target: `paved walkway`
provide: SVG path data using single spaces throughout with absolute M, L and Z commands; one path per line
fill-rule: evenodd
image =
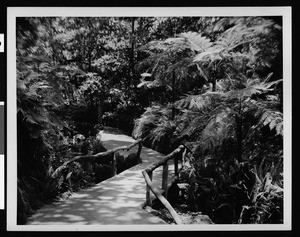
M 163 155 L 150 149 L 143 147 L 141 154 L 143 163 L 135 166 L 123 172 L 92 187 L 75 193 L 65 200 L 54 204 L 48 205 L 37 211 L 28 221 L 26 225 L 64 225 L 68 224 L 79 225 L 118 225 L 155 224 L 167 224 L 162 220 L 155 216 L 149 214 L 141 208 L 145 201 L 145 189 L 146 185 L 141 171 L 146 168 L 149 164 L 157 162 Z M 103 142 L 107 150 L 121 146 L 128 145 L 135 141 L 134 139 L 125 135 L 117 135 L 104 133 L 100 133 Z M 156 187 L 161 188 L 162 166 L 153 172 L 153 182 Z M 170 162 L 169 168 L 171 177 L 175 166 Z M 129 151 L 129 153 L 138 151 L 136 146 Z

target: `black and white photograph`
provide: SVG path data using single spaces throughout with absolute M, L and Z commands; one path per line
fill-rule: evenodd
M 191 8 L 73 8 L 20 8 L 8 8 L 7 47 L 8 51 L 7 112 L 8 117 L 7 180 L 7 230 L 80 230 L 132 230 L 280 230 L 291 229 L 291 12 L 289 7 Z

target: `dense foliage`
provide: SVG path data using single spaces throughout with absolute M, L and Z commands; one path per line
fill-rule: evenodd
M 189 165 L 180 173 L 181 203 L 185 203 L 194 211 L 200 211 L 210 216 L 215 223 L 283 223 L 283 146 L 282 77 L 282 38 L 281 19 L 277 17 L 140 17 L 136 18 L 56 17 L 42 18 L 17 18 L 17 69 L 18 131 L 18 223 L 24 223 L 33 210 L 62 193 L 92 184 L 98 179 L 85 169 L 85 165 L 75 162 L 66 174 L 54 178 L 50 175 L 61 164 L 79 152 L 86 154 L 105 150 L 96 136 L 101 127 L 106 126 L 118 128 L 137 138 L 142 138 L 145 145 L 166 154 L 170 152 L 180 144 L 185 144 L 192 152 L 189 158 Z M 82 144 L 75 144 L 72 137 L 81 133 L 87 140 Z M 109 168 L 108 163 L 97 166 L 104 174 Z
M 278 70 L 281 53 L 281 27 L 272 20 L 258 17 L 248 18 L 219 18 L 209 32 L 188 32 L 179 34 L 175 37 L 151 42 L 141 48 L 149 56 L 140 63 L 147 66 L 147 71 L 154 78 L 151 82 L 158 86 L 166 86 L 166 91 L 175 92 L 175 96 L 166 98 L 164 102 L 148 108 L 136 122 L 134 137 L 143 138 L 146 144 L 159 151 L 168 153 L 182 143 L 188 146 L 193 153 L 189 160 L 190 167 L 181 172 L 181 182 L 179 186 L 185 194 L 182 202 L 186 202 L 193 211 L 200 211 L 210 216 L 215 223 L 283 223 L 283 125 L 282 102 L 282 72 Z

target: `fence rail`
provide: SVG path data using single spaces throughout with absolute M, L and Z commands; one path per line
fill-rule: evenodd
M 191 152 L 188 148 L 183 145 L 181 145 L 169 154 L 165 156 L 162 160 L 149 166 L 149 167 L 142 171 L 142 173 L 146 183 L 146 200 L 145 205 L 152 206 L 151 191 L 155 195 L 168 210 L 175 221 L 176 224 L 183 224 L 180 218 L 167 199 L 168 188 L 168 184 L 169 168 L 168 162 L 170 159 L 174 159 L 174 173 L 177 178 L 179 170 L 178 167 L 178 162 L 180 154 L 182 155 L 182 168 L 185 163 L 185 157 L 187 152 Z M 89 160 L 109 155 L 114 153 L 112 160 L 112 175 L 116 175 L 117 169 L 116 152 L 123 150 L 129 150 L 138 145 L 137 157 L 142 164 L 141 154 L 142 148 L 142 140 L 140 139 L 127 146 L 122 146 L 103 152 L 95 154 L 79 155 L 65 162 L 55 170 L 52 174 L 53 178 L 57 177 L 64 169 L 71 168 L 67 166 L 74 161 L 85 160 Z M 162 178 L 162 189 L 164 192 L 164 197 L 157 188 L 153 186 L 152 179 L 154 170 L 163 165 Z M 91 166 L 91 164 L 88 165 Z
M 171 153 L 166 156 L 161 160 L 158 162 L 151 165 L 146 169 L 142 171 L 142 173 L 146 183 L 146 200 L 145 205 L 152 206 L 151 194 L 151 190 L 156 197 L 157 197 L 170 213 L 173 218 L 174 219 L 176 224 L 182 224 L 182 222 L 178 214 L 177 213 L 168 201 L 167 199 L 168 187 L 168 179 L 169 167 L 168 162 L 170 159 L 174 159 L 174 168 L 175 176 L 178 176 L 178 159 L 180 154 L 182 153 L 182 165 L 184 165 L 185 160 L 185 156 L 188 150 L 187 150 L 185 146 L 181 145 Z M 162 188 L 164 192 L 164 196 L 161 194 L 157 188 L 153 186 L 152 180 L 153 176 L 153 171 L 160 166 L 163 166 L 162 179 Z
M 132 148 L 138 145 L 137 158 L 138 158 L 140 163 L 142 163 L 142 160 L 140 156 L 142 148 L 142 140 L 140 139 L 127 146 L 122 146 L 103 152 L 102 152 L 95 154 L 79 155 L 65 162 L 60 166 L 52 173 L 52 177 L 54 178 L 58 176 L 61 172 L 63 170 L 67 168 L 69 164 L 75 161 L 84 160 L 89 160 L 105 156 L 109 155 L 113 153 L 112 166 L 112 174 L 115 175 L 116 173 L 116 157 L 115 153 L 118 151 L 125 150 L 129 151 Z

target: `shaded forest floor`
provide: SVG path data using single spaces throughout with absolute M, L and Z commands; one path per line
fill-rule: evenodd
M 214 224 L 209 217 L 210 216 L 204 215 L 200 212 L 195 212 L 187 211 L 187 207 L 184 205 L 178 205 L 173 207 L 182 221 L 183 224 L 188 224 L 186 225 L 195 224 Z M 174 220 L 166 208 L 164 208 L 154 209 L 148 206 L 144 209 L 149 213 L 160 218 L 169 224 L 175 224 Z

